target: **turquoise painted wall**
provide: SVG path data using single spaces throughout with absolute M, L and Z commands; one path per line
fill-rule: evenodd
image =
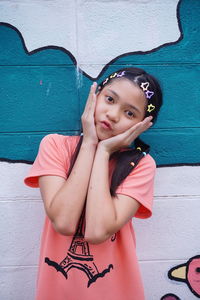
M 75 58 L 67 50 L 56 47 L 48 47 L 29 53 L 26 49 L 23 38 L 18 30 L 8 24 L 0 23 L 0 51 L 0 72 L 1 76 L 0 93 L 0 158 L 17 161 L 33 161 L 36 155 L 41 138 L 48 133 L 54 132 L 71 135 L 79 134 L 80 126 L 80 118 L 89 88 L 93 80 L 100 81 L 110 73 L 125 66 L 137 66 L 142 67 L 160 80 L 164 95 L 164 104 L 157 122 L 154 127 L 144 134 L 143 138 L 152 145 L 152 154 L 159 165 L 170 164 L 200 164 L 200 80 L 200 1 L 181 0 L 179 4 L 178 11 L 179 24 L 182 35 L 179 41 L 173 44 L 168 44 L 149 52 L 127 54 L 117 58 L 104 68 L 98 78 L 91 78 L 86 74 L 77 69 Z

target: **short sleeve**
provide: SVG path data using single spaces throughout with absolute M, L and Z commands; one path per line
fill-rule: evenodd
M 140 218 L 149 218 L 152 214 L 152 210 L 154 190 L 154 181 L 156 166 L 154 159 L 148 154 L 142 159 L 137 166 L 127 177 L 119 186 L 116 191 L 117 194 L 123 194 L 131 197 L 136 200 L 141 204 L 138 210 L 135 215 L 135 217 Z
M 62 135 L 54 134 L 49 134 L 43 138 L 40 144 L 38 154 L 27 176 L 24 180 L 25 184 L 31 187 L 38 187 L 39 185 L 38 180 L 40 176 L 47 175 L 51 175 L 60 176 L 66 179 L 67 177 L 67 171 L 69 166 L 70 160 L 70 154 L 69 147 L 67 147 L 66 138 L 68 137 Z

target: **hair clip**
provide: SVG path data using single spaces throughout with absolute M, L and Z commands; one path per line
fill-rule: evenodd
M 145 91 L 146 98 L 149 99 L 154 95 L 154 92 L 152 91 Z
M 137 147 L 136 150 L 142 151 L 141 147 Z
M 117 78 L 122 77 L 125 75 L 125 71 L 121 71 L 118 73 L 116 72 L 112 74 L 108 77 L 107 77 L 103 83 L 101 84 L 104 85 L 111 79 L 117 77 Z
M 109 78 L 110 77 L 106 78 L 104 82 L 102 83 L 103 85 L 107 83 L 109 79 Z
M 149 82 L 143 82 L 143 84 L 142 82 L 140 86 L 141 88 L 145 94 L 147 99 L 150 99 L 154 94 L 154 92 L 149 90 L 148 91 L 149 86 Z
M 147 110 L 150 114 L 155 108 L 155 107 L 152 103 L 148 105 L 148 108 Z
M 148 90 L 149 84 L 149 82 L 145 82 L 141 83 L 140 87 L 141 87 L 144 92 Z
M 122 71 L 118 73 L 117 76 L 118 77 L 123 77 L 125 75 L 125 71 Z
M 145 157 L 147 154 L 146 152 L 142 152 Z
M 117 75 L 117 73 L 113 73 L 115 74 L 110 75 L 110 78 L 115 78 Z
M 130 162 L 130 165 L 134 167 L 135 165 L 135 163 L 134 162 Z

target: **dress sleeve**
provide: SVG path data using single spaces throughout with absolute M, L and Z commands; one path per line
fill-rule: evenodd
M 64 138 L 68 138 L 62 135 L 54 134 L 49 134 L 43 138 L 40 144 L 38 154 L 27 176 L 24 180 L 25 184 L 31 187 L 38 187 L 39 185 L 38 180 L 40 176 L 47 175 L 53 175 L 60 176 L 66 179 L 67 177 L 67 170 L 69 166 L 70 155 L 69 150 L 66 143 L 64 145 Z
M 149 218 L 152 214 L 153 197 L 154 191 L 154 181 L 156 166 L 155 162 L 150 155 L 146 155 L 139 163 L 137 166 L 127 177 L 119 186 L 116 191 L 117 194 L 123 194 L 131 197 L 136 200 L 141 204 L 138 210 L 135 215 L 135 217 L 140 218 Z

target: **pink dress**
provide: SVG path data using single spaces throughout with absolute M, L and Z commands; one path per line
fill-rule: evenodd
M 68 236 L 64 236 L 55 231 L 48 217 L 46 217 L 41 243 L 41 247 L 37 285 L 36 300 L 113 300 L 144 300 L 144 293 L 136 252 L 136 242 L 131 220 L 121 228 L 118 232 L 105 242 L 97 245 L 93 245 L 85 241 L 82 229 L 82 221 L 80 221 L 76 234 L 72 237 Z M 38 178 L 42 175 L 55 175 L 67 178 L 66 174 L 70 164 L 70 160 L 79 138 L 76 136 L 65 136 L 56 134 L 52 134 L 47 136 L 42 140 L 37 157 L 28 175 L 25 179 L 25 184 L 32 187 L 38 187 Z M 155 171 L 155 163 L 153 159 L 150 155 L 146 155 L 118 188 L 116 193 L 127 195 L 137 200 L 141 205 L 135 216 L 139 218 L 146 218 L 150 217 L 152 213 L 153 191 L 153 186 Z

